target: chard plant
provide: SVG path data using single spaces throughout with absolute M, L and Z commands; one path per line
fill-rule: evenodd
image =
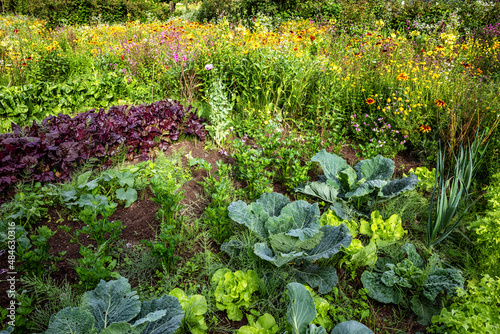
M 352 239 L 349 229 L 343 224 L 339 226 L 321 226 L 319 221 L 320 213 L 318 203 L 310 204 L 302 200 L 293 202 L 283 195 L 278 193 L 265 193 L 257 201 L 248 205 L 242 201 L 233 202 L 229 207 L 229 217 L 238 223 L 246 226 L 257 236 L 260 241 L 254 245 L 254 254 L 278 267 L 290 264 L 297 265 L 290 268 L 297 280 L 306 282 L 313 287 L 318 287 L 321 293 L 328 292 L 339 282 L 334 267 L 321 267 L 313 262 L 323 258 L 327 259 L 338 253 L 341 247 L 348 247 Z M 222 245 L 222 249 L 230 254 L 234 254 L 235 243 L 231 241 Z
M 395 197 L 405 191 L 413 190 L 418 183 L 418 179 L 415 174 L 399 179 L 391 180 L 395 166 L 392 160 L 379 155 L 374 158 L 361 161 L 353 168 L 342 158 L 323 149 L 313 157 L 310 161 L 319 162 L 325 174 L 319 177 L 319 181 L 311 182 L 295 189 L 298 192 L 315 197 L 332 204 L 337 216 L 349 220 L 356 216 L 369 216 L 375 204 L 382 202 Z

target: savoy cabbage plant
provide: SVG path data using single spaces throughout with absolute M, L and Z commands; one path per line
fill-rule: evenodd
M 180 326 L 184 313 L 178 300 L 174 296 L 165 295 L 159 298 L 141 303 L 136 292 L 131 290 L 131 287 L 126 278 L 121 277 L 116 280 L 106 282 L 102 280 L 94 290 L 86 292 L 79 307 L 66 307 L 51 317 L 48 328 L 45 334 L 125 334 L 173 334 Z
M 283 195 L 278 193 L 265 193 L 255 202 L 248 205 L 242 201 L 233 202 L 228 208 L 230 218 L 240 224 L 244 224 L 261 240 L 254 245 L 254 253 L 261 258 L 272 263 L 278 267 L 292 263 L 297 264 L 293 269 L 296 279 L 307 282 L 311 287 L 319 287 L 320 293 L 327 293 L 337 284 L 338 279 L 334 268 L 323 268 L 312 263 L 323 258 L 329 258 L 338 252 L 342 246 L 346 248 L 350 245 L 352 238 L 347 227 L 343 223 L 339 226 L 321 226 L 319 221 L 320 213 L 317 203 L 311 204 L 301 200 L 293 202 Z M 231 242 L 223 245 L 222 249 L 231 254 Z
M 379 258 L 373 270 L 363 272 L 361 280 L 370 297 L 380 302 L 398 304 L 409 307 L 418 315 L 420 324 L 429 325 L 432 317 L 439 314 L 440 308 L 439 298 L 442 294 L 455 295 L 457 288 L 463 289 L 464 280 L 459 270 L 450 268 L 441 268 L 441 262 L 437 255 L 433 255 L 426 265 L 412 244 L 407 244 L 402 247 L 402 251 L 407 255 L 402 261 L 395 261 L 389 258 Z
M 339 217 L 350 220 L 355 215 L 368 217 L 376 203 L 385 201 L 398 195 L 405 191 L 414 189 L 418 182 L 418 177 L 414 174 L 400 179 L 390 180 L 394 172 L 395 165 L 393 160 L 378 155 L 374 158 L 363 160 L 353 167 L 349 166 L 344 159 L 323 149 L 310 159 L 314 162 L 319 162 L 325 175 L 320 176 L 319 181 L 311 182 L 295 189 L 298 192 L 319 198 L 326 202 L 333 204 L 333 208 Z

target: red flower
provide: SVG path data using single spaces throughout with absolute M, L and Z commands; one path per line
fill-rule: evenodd
M 14 29 L 14 33 L 18 33 L 20 31 L 18 29 Z
M 124 55 L 122 54 L 121 56 L 121 60 L 123 60 L 124 59 Z

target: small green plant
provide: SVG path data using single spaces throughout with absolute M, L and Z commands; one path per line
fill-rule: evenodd
M 203 220 L 209 229 L 211 237 L 218 243 L 220 244 L 226 241 L 233 233 L 231 228 L 232 224 L 232 220 L 228 216 L 228 212 L 227 208 L 233 198 L 235 191 L 230 175 L 231 167 L 219 160 L 217 163 L 217 171 L 215 175 L 210 175 L 204 179 L 201 183 L 210 202 L 205 211 Z
M 236 159 L 237 164 L 236 168 L 237 176 L 247 184 L 246 193 L 249 199 L 254 199 L 267 192 L 273 192 L 272 179 L 273 173 L 268 170 L 272 160 L 264 156 L 263 150 L 248 147 L 242 140 L 237 139 L 233 141 L 233 148 L 232 157 Z
M 241 271 L 231 272 L 228 268 L 223 268 L 216 271 L 212 277 L 211 283 L 216 286 L 214 294 L 217 308 L 222 311 L 226 311 L 229 319 L 233 321 L 240 321 L 243 317 L 243 313 L 241 309 L 248 310 L 251 306 L 255 299 L 253 296 L 254 292 L 258 291 L 259 282 L 259 278 L 253 270 L 249 270 L 245 272 Z
M 313 289 L 306 285 L 303 286 L 307 289 L 313 298 L 314 303 L 317 314 L 315 318 L 312 323 L 316 324 L 325 328 L 326 331 L 330 331 L 333 327 L 333 323 L 329 315 L 330 305 L 326 299 L 319 296 L 315 293 Z
M 392 244 L 403 238 L 407 231 L 403 229 L 401 217 L 396 214 L 393 215 L 384 221 L 377 210 L 371 213 L 371 219 L 369 222 L 361 218 L 360 233 L 366 235 L 371 238 L 371 241 L 375 242 L 378 247 L 384 247 Z
M 61 260 L 61 257 L 57 257 L 50 254 L 50 246 L 48 241 L 57 231 L 52 231 L 45 225 L 37 228 L 36 233 L 30 234 L 31 244 L 34 249 L 22 249 L 19 253 L 19 260 L 23 263 L 22 266 L 23 270 L 27 273 L 33 273 L 39 275 L 47 271 L 50 272 L 54 270 L 54 262 Z M 59 255 L 63 255 L 67 252 L 63 252 Z
M 117 272 L 113 271 L 116 267 L 117 261 L 108 255 L 104 255 L 102 247 L 93 252 L 91 247 L 80 246 L 80 254 L 82 258 L 77 260 L 75 267 L 76 272 L 80 280 L 80 284 L 86 289 L 92 288 L 96 287 L 100 280 L 112 278 L 116 278 L 120 275 Z
M 431 171 L 426 167 L 417 167 L 414 171 L 413 168 L 409 170 L 409 173 L 414 173 L 418 178 L 419 179 L 418 188 L 426 191 L 427 192 L 431 192 L 434 187 L 436 175 L 436 170 L 434 167 Z
M 181 328 L 190 333 L 197 334 L 201 334 L 206 333 L 208 328 L 204 319 L 204 314 L 206 314 L 208 310 L 207 302 L 205 297 L 201 295 L 192 295 L 188 296 L 184 291 L 178 288 L 176 288 L 168 294 L 178 299 L 185 314 L 182 320 Z
M 176 230 L 174 225 L 161 224 L 161 231 L 155 241 L 145 240 L 140 241 L 147 247 L 150 248 L 151 256 L 155 257 L 160 260 L 164 267 L 167 271 L 174 266 L 179 258 L 175 254 L 175 249 L 179 241 L 180 237 Z
M 429 325 L 432 317 L 439 313 L 439 296 L 444 292 L 449 295 L 456 295 L 456 288 L 463 288 L 464 280 L 459 271 L 455 269 L 441 269 L 441 262 L 437 255 L 433 255 L 426 264 L 416 251 L 415 247 L 411 244 L 406 244 L 401 249 L 408 257 L 400 261 L 395 261 L 389 258 L 379 258 L 373 270 L 363 272 L 361 280 L 370 297 L 384 303 L 400 304 L 409 308 L 418 315 L 420 324 Z
M 276 334 L 279 328 L 273 316 L 269 313 L 265 313 L 265 314 L 261 316 L 255 321 L 255 317 L 253 315 L 247 314 L 248 325 L 240 327 L 236 333 L 239 334 Z
M 431 333 L 482 334 L 494 334 L 500 332 L 500 315 L 498 311 L 500 308 L 500 277 L 493 278 L 488 275 L 484 275 L 480 281 L 470 281 L 466 291 L 462 290 L 458 290 L 458 295 L 453 299 L 453 303 L 448 307 L 443 308 L 440 314 L 432 318 L 433 326 L 427 330 Z

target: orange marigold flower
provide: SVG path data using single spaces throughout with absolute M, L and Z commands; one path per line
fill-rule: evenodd
M 311 42 L 312 40 L 313 42 L 316 38 L 314 35 L 310 35 Z
M 410 78 L 409 77 L 406 73 L 403 72 L 401 73 L 395 78 L 399 81 L 406 81 Z
M 419 130 L 424 133 L 430 132 L 432 130 L 430 126 L 426 125 L 423 125 L 419 127 Z
M 365 102 L 369 105 L 376 103 L 374 102 L 376 101 L 372 98 L 367 98 Z
M 438 99 L 434 102 L 437 107 L 442 108 L 446 106 L 447 104 L 442 100 Z

